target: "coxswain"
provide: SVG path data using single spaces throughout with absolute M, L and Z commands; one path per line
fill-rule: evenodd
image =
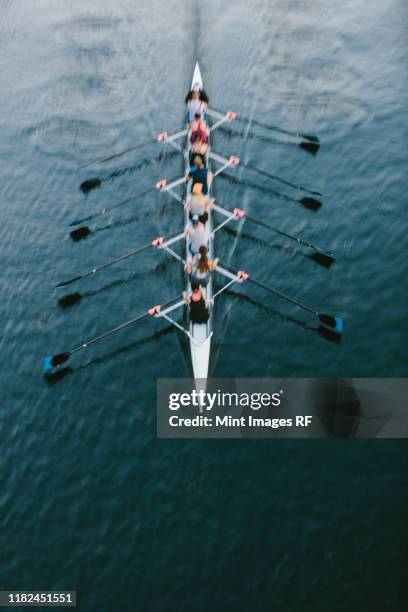
M 201 89 L 198 83 L 194 83 L 192 90 L 190 90 L 186 96 L 185 100 L 185 104 L 187 105 L 189 101 L 193 98 L 193 96 L 198 94 L 198 96 L 199 100 L 203 102 L 206 106 L 206 109 L 209 103 L 209 99 L 207 94 L 206 94 L 205 90 Z

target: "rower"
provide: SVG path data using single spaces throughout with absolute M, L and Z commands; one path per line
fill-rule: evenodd
M 206 324 L 209 318 L 209 314 L 208 303 L 206 303 L 201 290 L 200 285 L 196 283 L 192 283 L 192 293 L 189 297 L 187 293 L 182 294 L 185 301 L 189 306 L 189 311 L 190 319 L 193 324 Z
M 202 245 L 207 247 L 209 239 L 209 235 L 203 223 L 200 222 L 198 215 L 193 215 L 191 220 L 192 226 L 190 227 L 186 226 L 185 233 L 189 238 L 189 248 L 191 255 L 195 255 L 199 253 L 199 250 Z
M 189 173 L 187 174 L 186 179 L 188 181 L 192 179 L 192 188 L 197 183 L 202 183 L 202 194 L 207 195 L 209 187 L 211 183 L 212 179 L 212 174 L 207 167 L 205 167 L 202 159 L 198 155 L 194 159 L 194 165 L 189 169 Z
M 194 163 L 195 156 L 201 157 L 204 165 L 207 165 L 207 158 L 209 151 L 210 147 L 208 143 L 203 141 L 201 132 L 197 132 L 195 136 L 195 140 L 192 144 L 190 151 L 190 163 L 191 167 Z
M 191 124 L 194 120 L 195 114 L 198 112 L 203 119 L 209 103 L 200 98 L 200 91 L 198 86 L 195 87 L 197 88 L 190 92 L 186 98 L 187 114 L 187 122 Z
M 208 259 L 208 250 L 206 246 L 202 245 L 199 250 L 199 253 L 193 257 L 191 261 L 187 262 L 186 266 L 186 270 L 189 275 L 191 284 L 199 284 L 202 288 L 206 287 L 209 281 L 211 272 L 215 269 L 219 262 L 219 257 L 212 260 Z
M 204 196 L 202 192 L 203 186 L 201 183 L 196 183 L 193 185 L 191 198 L 189 200 L 188 205 L 190 221 L 197 214 L 200 222 L 205 225 L 208 219 L 208 212 L 210 204 L 209 198 L 208 196 Z
M 206 106 L 207 107 L 209 103 L 209 99 L 206 93 L 203 89 L 200 89 L 199 83 L 194 83 L 192 90 L 187 93 L 185 100 L 185 104 L 187 105 L 188 103 L 193 97 L 198 95 L 199 100 L 203 102 Z
M 190 128 L 191 130 L 190 141 L 192 145 L 196 141 L 197 135 L 200 135 L 203 142 L 207 142 L 208 138 L 208 132 L 209 132 L 207 124 L 204 120 L 198 111 L 194 116 L 194 120 L 190 124 Z

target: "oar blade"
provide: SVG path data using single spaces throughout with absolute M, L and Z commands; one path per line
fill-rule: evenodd
M 329 269 L 334 262 L 335 258 L 333 255 L 317 252 L 310 255 L 309 258 L 319 264 Z
M 81 240 L 85 238 L 92 233 L 88 226 L 84 226 L 70 232 L 70 235 L 73 241 L 77 241 Z
M 53 356 L 52 355 L 46 356 L 43 360 L 43 367 L 44 371 L 49 371 L 56 367 L 65 362 L 69 359 L 71 353 L 67 352 L 63 352 L 65 353 L 58 354 Z
M 342 333 L 343 329 L 343 322 L 342 318 L 338 316 L 334 316 L 324 313 L 319 313 L 318 316 L 319 320 L 325 325 L 331 328 L 336 332 L 340 334 Z
M 305 141 L 301 141 L 298 146 L 302 149 L 312 154 L 316 154 L 320 148 L 320 144 L 318 144 L 311 142 Z
M 66 308 L 72 306 L 77 303 L 81 300 L 83 296 L 78 292 L 74 292 L 74 293 L 64 296 L 58 300 L 58 304 L 63 308 Z
M 81 182 L 80 188 L 83 193 L 87 193 L 92 190 L 101 186 L 101 181 L 98 177 L 94 177 L 92 178 L 87 180 L 82 183 Z
M 317 211 L 322 206 L 322 202 L 316 198 L 305 196 L 298 200 L 301 203 L 307 208 L 311 210 Z

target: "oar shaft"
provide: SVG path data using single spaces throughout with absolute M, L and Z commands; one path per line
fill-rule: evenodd
M 293 183 L 289 181 L 271 173 L 261 170 L 250 164 L 243 164 L 246 168 L 251 170 L 263 176 L 270 178 L 288 186 L 299 190 L 304 191 L 313 195 L 321 195 L 320 192 L 308 189 L 308 188 L 302 185 Z
M 283 293 L 276 289 L 270 287 L 266 285 L 260 281 L 253 278 L 249 276 L 248 280 L 259 287 L 299 307 L 318 316 L 319 314 L 318 312 L 306 305 Z
M 149 312 L 145 312 L 131 320 L 116 327 L 98 336 L 83 344 L 76 347 L 69 352 L 72 354 L 82 349 L 84 349 L 93 344 L 121 330 L 135 323 L 148 316 Z
M 85 343 L 80 345 L 68 352 L 72 354 L 80 350 L 84 349 L 93 344 L 109 336 L 130 326 L 143 319 L 150 315 L 150 311 L 146 311 L 132 319 L 114 328 L 109 330 Z M 178 298 L 178 295 L 176 298 L 172 298 L 161 304 L 160 308 L 167 306 Z
M 105 163 L 112 160 L 122 156 L 129 152 L 137 150 L 146 146 L 153 143 L 158 142 L 157 135 L 156 137 L 148 139 L 144 141 L 126 149 L 116 154 L 100 159 L 89 162 L 79 167 L 81 169 L 91 166 L 98 163 Z M 185 129 L 168 137 L 166 141 L 172 141 L 177 139 L 184 135 L 187 131 Z
M 318 252 L 324 254 L 328 254 L 330 252 L 317 246 L 304 240 L 299 237 L 292 235 L 269 224 L 261 220 L 249 215 L 245 215 L 247 219 L 258 226 L 263 227 L 272 231 L 289 239 L 293 240 Z
M 140 253 L 156 245 L 150 242 L 140 247 L 114 259 L 83 274 L 66 281 L 60 283 L 56 286 L 58 287 L 66 286 L 75 281 L 84 279 L 98 272 L 127 259 Z M 183 236 L 184 234 L 177 233 L 170 236 L 166 239 L 171 241 L 172 238 Z
M 98 216 L 103 215 L 111 211 L 128 203 L 146 195 L 157 188 L 154 186 L 136 194 L 109 207 L 101 209 L 82 219 L 74 221 L 69 225 L 77 225 L 92 219 Z
M 252 124 L 269 130 L 273 130 L 283 134 L 295 137 L 304 138 L 318 143 L 319 141 L 318 137 L 314 135 L 311 135 L 289 130 L 276 125 L 270 124 L 239 114 L 237 117 L 238 120 Z M 207 113 L 215 117 L 220 117 L 223 115 L 218 111 L 208 109 Z

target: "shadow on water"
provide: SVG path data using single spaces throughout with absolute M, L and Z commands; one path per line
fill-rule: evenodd
M 279 192 L 269 187 L 243 179 L 239 179 L 225 172 L 218 176 L 233 185 L 241 185 L 253 189 L 255 189 L 265 194 L 269 193 L 287 201 L 299 203 L 309 210 L 316 212 L 322 206 L 322 202 L 311 197 L 305 196 L 298 199 Z
M 58 304 L 60 307 L 65 309 L 73 306 L 79 302 L 84 298 L 89 298 L 104 293 L 113 289 L 130 283 L 138 279 L 147 278 L 151 275 L 156 273 L 163 274 L 179 263 L 174 259 L 165 259 L 158 264 L 153 268 L 135 273 L 128 277 L 127 278 L 117 279 L 95 290 L 84 293 L 75 292 L 65 295 L 58 300 Z
M 75 242 L 85 239 L 92 235 L 112 229 L 121 228 L 128 225 L 142 221 L 152 215 L 153 211 L 146 208 L 143 213 L 124 220 L 119 220 L 109 224 L 91 229 L 87 226 L 84 226 L 71 231 L 70 234 L 71 239 Z M 176 201 L 172 200 L 167 201 L 167 202 L 154 211 L 155 216 L 161 218 Z
M 240 300 L 244 301 L 273 316 L 277 317 L 283 321 L 290 322 L 301 327 L 305 330 L 317 333 L 327 340 L 337 344 L 341 342 L 342 336 L 321 325 L 317 327 L 296 318 L 285 315 L 281 312 L 268 306 L 262 302 L 258 301 L 244 293 L 227 289 L 224 293 L 231 296 L 237 296 Z
M 252 235 L 245 232 L 241 232 L 225 226 L 222 229 L 224 234 L 235 237 L 243 238 L 268 249 L 284 252 L 293 257 L 303 258 L 328 268 L 333 264 L 333 260 L 319 253 L 304 253 L 298 250 L 295 250 L 283 245 L 277 244 L 273 244 L 270 242 Z
M 296 146 L 305 151 L 315 156 L 319 150 L 319 147 L 315 144 L 306 141 L 296 142 L 285 140 L 277 136 L 270 136 L 253 133 L 250 128 L 245 131 L 238 130 L 234 128 L 223 126 L 221 126 L 217 129 L 228 137 L 229 141 L 235 137 L 239 137 L 245 140 L 249 138 L 258 142 L 263 142 L 269 144 L 279 144 L 285 146 L 295 147 Z
M 96 176 L 86 180 L 80 184 L 80 189 L 83 193 L 87 194 L 91 191 L 102 186 L 105 183 L 110 182 L 127 174 L 135 173 L 149 166 L 159 165 L 168 159 L 172 159 L 180 154 L 176 151 L 168 151 L 160 154 L 157 158 L 149 159 L 144 159 L 139 163 L 111 173 L 104 178 L 100 178 Z
M 43 377 L 48 386 L 53 386 L 65 378 L 68 374 L 72 374 L 96 365 L 110 361 L 115 359 L 121 355 L 131 352 L 151 342 L 158 342 L 161 338 L 173 333 L 175 328 L 171 325 L 170 325 L 148 336 L 122 347 L 98 357 L 93 358 L 86 363 L 75 368 L 69 367 L 65 367 L 49 374 L 44 374 Z

